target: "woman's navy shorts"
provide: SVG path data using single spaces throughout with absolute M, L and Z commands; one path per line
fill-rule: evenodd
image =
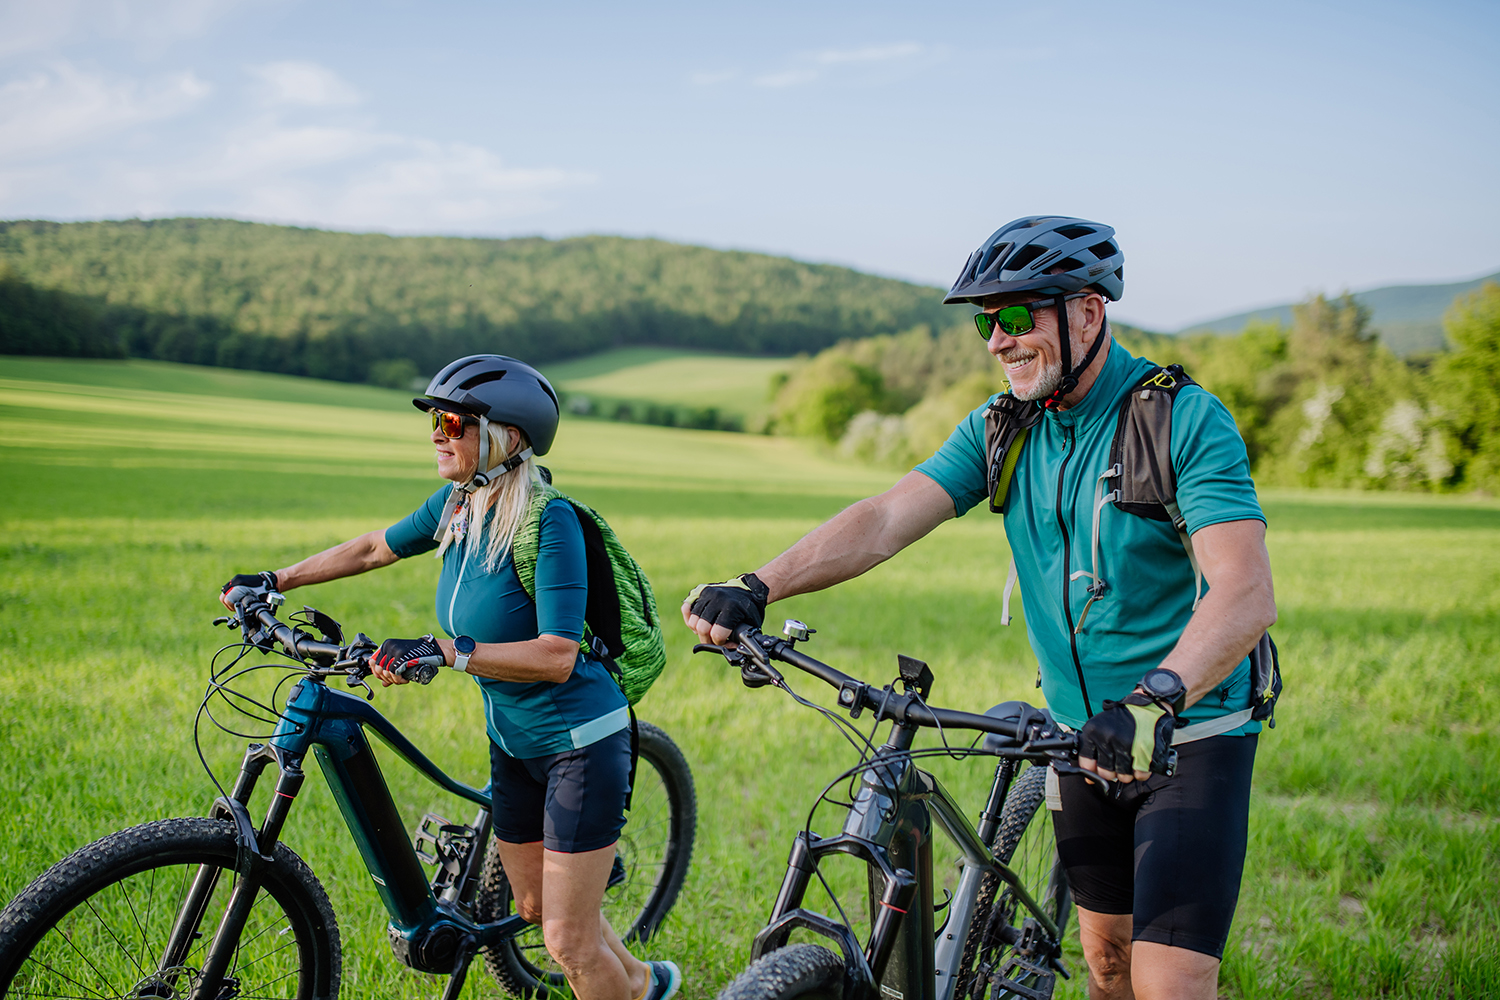
M 1077 775 L 1058 779 L 1063 810 L 1052 814 L 1058 849 L 1076 904 L 1099 914 L 1133 914 L 1133 938 L 1222 957 L 1239 891 L 1247 843 L 1249 794 L 1258 736 L 1218 736 L 1177 746 L 1180 762 L 1173 778 L 1153 774 L 1147 781 L 1127 784 L 1118 799 L 1110 800 Z
M 625 822 L 624 812 L 631 763 L 630 732 L 627 728 L 585 747 L 557 754 L 525 759 L 509 756 L 491 740 L 493 827 L 495 837 L 510 843 L 533 843 L 541 840 L 546 849 L 563 853 L 581 853 L 608 847 L 616 842 Z

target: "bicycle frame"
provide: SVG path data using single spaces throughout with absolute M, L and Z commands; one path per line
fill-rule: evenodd
M 305 776 L 301 765 L 310 750 L 318 762 L 381 899 L 389 913 L 393 948 L 404 949 L 409 964 L 424 971 L 449 973 L 455 961 L 512 936 L 528 925 L 518 914 L 493 923 L 477 924 L 460 907 L 477 881 L 489 832 L 490 795 L 449 777 L 362 697 L 330 689 L 319 677 L 305 676 L 290 691 L 281 719 L 268 744 L 250 744 L 231 796 L 216 800 L 214 814 L 235 819 L 240 835 L 240 878 L 204 962 L 201 982 L 217 982 L 227 969 L 246 916 L 260 887 L 254 868 L 264 855 L 260 845 L 274 845 Z M 399 757 L 438 786 L 481 807 L 467 871 L 441 899 L 435 896 L 378 765 L 365 730 L 373 731 Z M 201 920 L 219 871 L 202 869 L 186 899 L 163 959 L 163 971 L 182 961 Z M 246 810 L 258 779 L 271 762 L 281 771 L 263 824 L 255 831 Z
M 1009 867 L 999 861 L 936 777 L 916 767 L 908 755 L 916 728 L 897 724 L 864 775 L 839 836 L 822 838 L 799 831 L 792 848 L 787 871 L 766 927 L 754 939 L 751 960 L 785 945 L 792 930 L 800 927 L 834 940 L 844 956 L 850 1000 L 954 1000 L 956 973 L 965 946 L 971 912 L 984 875 L 991 872 L 1014 888 L 1016 898 L 1054 939 L 1058 928 Z M 867 945 L 861 949 L 849 926 L 802 907 L 804 894 L 821 859 L 836 852 L 861 858 L 870 868 L 872 928 Z M 963 871 L 949 907 L 951 926 L 936 943 L 931 892 L 921 890 L 932 885 L 932 826 L 934 821 L 962 851 Z M 985 815 L 998 819 L 1015 770 L 1005 762 L 998 768 Z

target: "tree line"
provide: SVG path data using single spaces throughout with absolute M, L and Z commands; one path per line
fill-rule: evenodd
M 943 309 L 937 289 L 786 258 L 616 237 L 499 240 L 354 234 L 210 219 L 84 223 L 0 222 L 0 353 L 147 358 L 269 371 L 349 381 L 393 381 L 412 371 L 428 375 L 457 355 L 494 351 L 542 363 L 637 343 L 751 354 L 784 354 L 821 349 L 840 340 L 940 322 Z
M 1255 323 L 1236 335 L 1163 336 L 1114 325 L 1115 336 L 1131 352 L 1164 364 L 1177 363 L 1228 406 L 1244 438 L 1256 480 L 1262 484 L 1500 493 L 1500 285 L 1489 283 L 1455 302 L 1445 317 L 1447 351 L 1401 360 L 1383 346 L 1370 326 L 1368 311 L 1351 297 L 1316 296 L 1295 307 L 1291 323 Z M 841 343 L 807 359 L 778 384 L 770 427 L 774 432 L 815 437 L 865 461 L 908 467 L 932 454 L 966 413 L 1006 387 L 1002 369 L 977 342 L 971 324 L 937 333 L 920 326 L 899 334 Z

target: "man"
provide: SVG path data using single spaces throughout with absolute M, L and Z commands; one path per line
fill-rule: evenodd
M 1074 897 L 1093 999 L 1215 998 L 1221 955 L 1237 899 L 1246 843 L 1249 789 L 1259 723 L 1246 718 L 1252 695 L 1247 656 L 1276 616 L 1263 524 L 1242 441 L 1224 405 L 1195 384 L 1177 390 L 1171 411 L 1170 459 L 1183 526 L 1120 510 L 1109 502 L 1111 451 L 1122 403 L 1156 368 L 1112 341 L 1105 306 L 1123 294 L 1123 258 L 1110 227 L 1078 219 L 1042 216 L 1016 220 L 997 231 L 971 257 L 945 301 L 978 304 L 977 323 L 1029 422 L 1008 487 L 996 493 L 995 452 L 986 448 L 985 415 L 999 396 L 972 412 L 938 451 L 884 494 L 854 504 L 751 575 L 695 589 L 683 606 L 684 621 L 704 640 L 722 644 L 741 623 L 761 624 L 766 603 L 828 587 L 860 575 L 984 499 L 998 500 L 1027 611 L 1027 634 L 1039 660 L 1042 688 L 1055 719 L 1080 732 L 1080 766 L 1116 783 L 1112 796 L 1082 777 L 1061 777 L 1054 827 Z M 1179 743 L 1176 775 L 1160 775 L 1174 728 L 1215 734 Z M 1201 598 L 1195 569 L 1208 585 Z

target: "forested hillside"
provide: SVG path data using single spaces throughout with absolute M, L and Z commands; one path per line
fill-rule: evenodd
M 1445 316 L 1447 351 L 1412 359 L 1400 359 L 1378 340 L 1367 309 L 1351 295 L 1332 300 L 1319 295 L 1293 308 L 1290 323 L 1253 323 L 1240 334 L 1154 335 L 1116 325 L 1115 334 L 1128 350 L 1163 364 L 1178 363 L 1228 406 L 1246 443 L 1256 480 L 1259 484 L 1500 492 L 1500 284 L 1491 282 L 1454 302 Z M 904 468 L 931 455 L 964 415 L 1007 386 L 1001 369 L 965 324 L 935 336 L 923 329 L 836 345 L 795 368 L 779 388 L 770 424 L 777 432 L 822 438 L 853 457 Z
M 543 362 L 636 343 L 741 353 L 786 354 L 820 349 L 843 339 L 952 322 L 939 290 L 831 266 L 751 253 L 718 251 L 655 240 L 594 236 L 552 241 L 539 238 L 496 240 L 341 233 L 225 220 L 176 219 L 92 223 L 0 222 L 0 353 L 76 356 L 131 356 L 311 375 L 350 381 L 402 382 L 467 352 L 496 351 Z

